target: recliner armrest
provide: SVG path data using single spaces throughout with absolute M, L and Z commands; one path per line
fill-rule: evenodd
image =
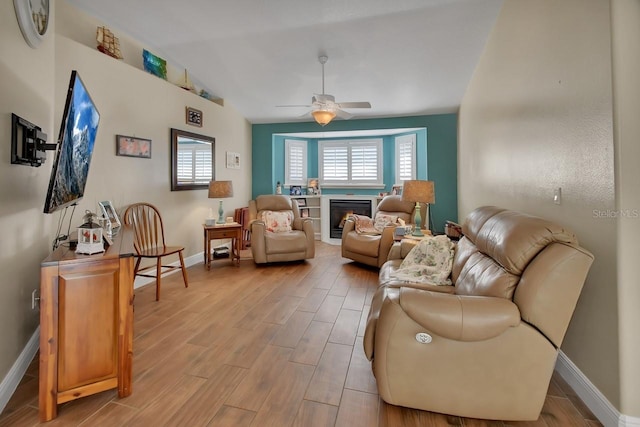
M 519 309 L 512 301 L 502 298 L 445 294 L 404 287 L 400 291 L 400 305 L 407 315 L 429 331 L 445 338 L 460 341 L 477 341 L 486 340 L 500 335 L 509 328 L 517 326 L 521 320 Z

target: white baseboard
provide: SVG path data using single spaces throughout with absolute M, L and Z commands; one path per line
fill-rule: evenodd
M 204 258 L 204 251 L 185 258 L 185 265 L 187 268 L 193 265 L 203 262 Z M 147 277 L 143 277 L 137 276 L 134 281 L 134 289 L 137 289 L 148 284 L 155 282 L 154 278 Z M 175 266 L 179 266 L 179 262 L 178 260 L 168 265 Z M 168 275 L 177 273 L 179 270 L 174 270 L 167 273 Z
M 38 326 L 25 347 L 5 377 L 0 384 L 0 412 L 1 414 L 17 388 L 36 353 L 39 347 L 40 327 Z
M 563 352 L 559 350 L 559 356 L 557 360 L 555 369 L 560 375 L 572 388 L 585 404 L 605 427 L 640 427 L 640 418 L 631 417 L 620 413 Z

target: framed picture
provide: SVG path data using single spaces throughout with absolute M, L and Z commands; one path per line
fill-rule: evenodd
M 157 76 L 167 81 L 167 71 L 166 60 L 163 59 L 153 54 L 145 49 L 143 49 L 143 67 L 145 71 Z
M 103 201 L 98 203 L 102 211 L 103 216 L 109 219 L 111 226 L 112 232 L 116 231 L 120 228 L 121 224 L 115 209 L 110 201 Z
M 186 107 L 186 123 L 194 126 L 201 127 L 202 127 L 203 123 L 203 115 L 202 111 L 196 109 L 191 107 Z
M 226 167 L 232 169 L 240 169 L 240 157 L 239 153 L 231 152 L 227 152 L 226 155 Z
M 307 188 L 308 194 L 313 195 L 319 194 L 319 182 L 318 178 L 309 178 L 308 181 Z
M 402 195 L 402 189 L 403 189 L 402 185 L 393 185 L 392 188 L 390 195 Z
M 121 135 L 116 135 L 116 155 L 120 156 L 124 156 L 144 158 L 151 158 L 151 150 L 152 142 L 150 139 L 146 139 Z
M 300 212 L 302 218 L 308 218 L 309 216 L 309 209 L 305 208 L 303 209 L 301 209 Z
M 298 206 L 301 207 L 307 206 L 306 199 L 302 198 L 303 199 L 297 199 Z
M 302 191 L 301 186 L 297 185 L 299 186 L 290 186 L 290 189 L 289 194 L 291 195 L 298 196 L 302 195 Z

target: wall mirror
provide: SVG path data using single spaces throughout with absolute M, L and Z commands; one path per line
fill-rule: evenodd
M 215 179 L 215 138 L 177 129 L 171 128 L 171 191 L 202 189 L 207 189 L 210 181 Z

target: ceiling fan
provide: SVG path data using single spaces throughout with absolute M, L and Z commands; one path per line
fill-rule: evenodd
M 322 93 L 313 95 L 311 105 L 280 105 L 276 107 L 307 107 L 312 109 L 310 113 L 319 125 L 324 126 L 330 122 L 337 116 L 344 119 L 348 119 L 354 116 L 343 109 L 358 108 L 371 108 L 370 102 L 343 102 L 337 103 L 334 96 L 325 93 L 324 84 L 324 66 L 328 59 L 327 55 L 320 55 L 318 60 L 322 66 Z M 305 115 L 310 114 L 305 112 Z

